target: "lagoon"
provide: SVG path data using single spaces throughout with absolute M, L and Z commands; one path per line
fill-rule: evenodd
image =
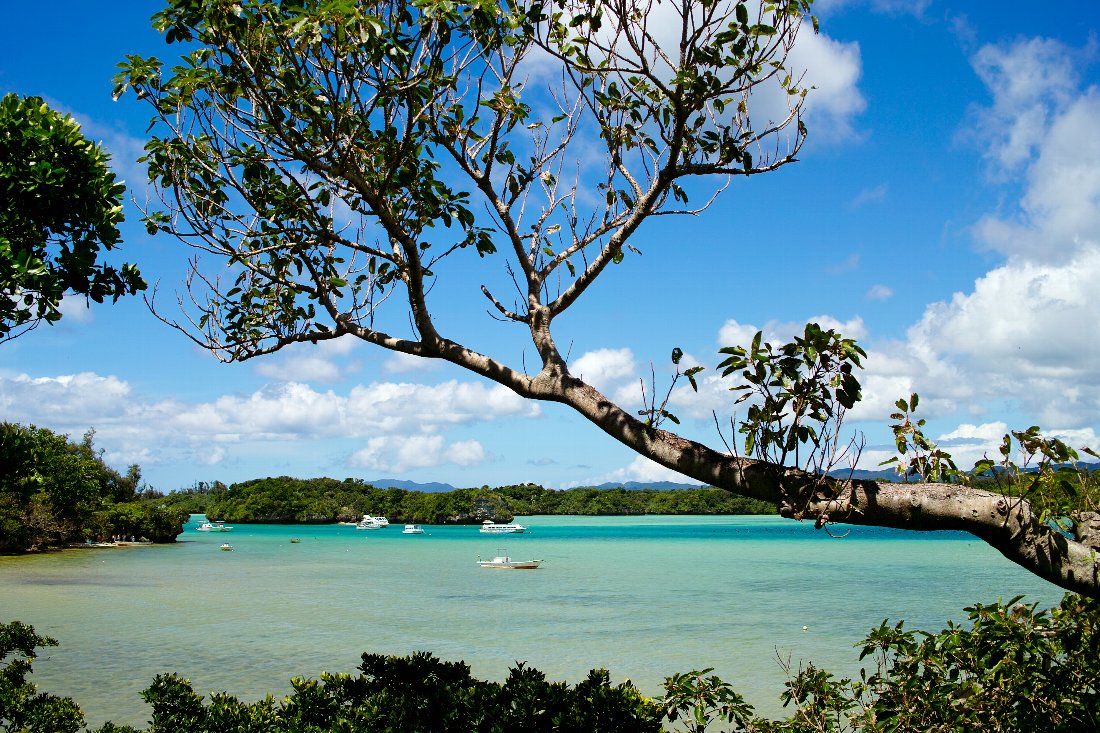
M 317 677 L 321 671 L 353 673 L 364 651 L 398 654 L 429 651 L 446 660 L 465 660 L 479 678 L 500 679 L 520 660 L 555 679 L 579 682 L 592 667 L 608 667 L 615 682 L 630 678 L 645 694 L 659 695 L 664 676 L 710 666 L 767 715 L 782 715 L 779 697 L 785 677 L 778 660 L 808 661 L 845 676 L 858 673 L 856 641 L 885 618 L 932 630 L 965 618 L 964 606 L 1021 596 L 1049 607 L 1060 599 L 1063 591 L 1008 562 L 982 542 L 963 533 L 924 533 L 857 527 L 832 527 L 834 536 L 777 516 L 576 517 L 534 516 L 515 519 L 531 528 L 523 535 L 485 536 L 474 526 L 425 526 L 426 535 L 402 535 L 400 524 L 369 533 L 347 525 L 298 526 L 238 525 L 231 533 L 201 533 L 193 520 L 176 545 L 78 550 L 42 555 L 0 558 L 0 620 L 21 620 L 62 642 L 38 658 L 33 679 L 44 691 L 75 697 L 93 728 L 106 720 L 144 726 L 150 715 L 139 694 L 158 673 L 172 671 L 191 679 L 199 693 L 225 690 L 246 699 L 289 692 L 291 677 Z M 544 559 L 537 571 L 484 570 L 474 562 L 502 550 L 518 559 Z M 229 540 L 235 551 L 218 551 Z

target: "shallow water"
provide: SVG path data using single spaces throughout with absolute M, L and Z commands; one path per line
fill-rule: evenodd
M 446 660 L 465 660 L 479 678 L 502 679 L 515 661 L 525 661 L 553 678 L 578 682 L 592 667 L 607 667 L 616 681 L 629 678 L 647 694 L 658 695 L 665 675 L 712 666 L 764 713 L 781 715 L 778 698 L 785 677 L 776 657 L 806 660 L 847 676 L 859 671 L 853 645 L 884 618 L 905 619 L 908 625 L 938 631 L 948 619 L 965 620 L 964 605 L 1020 595 L 1050 606 L 1063 592 L 1019 568 L 969 535 L 854 528 L 842 539 L 776 517 L 537 517 L 516 519 L 531 528 L 524 535 L 484 536 L 474 527 L 427 527 L 423 536 L 402 536 L 400 524 L 380 531 L 360 531 L 349 525 L 304 526 L 238 525 L 231 533 L 199 533 L 193 521 L 176 545 L 78 550 L 38 556 L 0 558 L 0 620 L 21 620 L 62 642 L 36 660 L 34 680 L 43 690 L 76 698 L 92 727 L 106 720 L 143 726 L 150 715 L 139 694 L 161 672 L 172 671 L 191 679 L 197 691 L 226 690 L 247 699 L 288 692 L 291 677 L 354 671 L 364 651 L 401 655 L 425 649 Z M 487 571 L 474 563 L 503 549 L 516 559 L 545 559 L 538 571 Z M 224 541 L 232 542 L 234 552 L 218 551 Z

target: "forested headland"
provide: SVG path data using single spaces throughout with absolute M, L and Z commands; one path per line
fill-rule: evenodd
M 187 512 L 165 502 L 163 494 L 143 484 L 139 465 L 131 465 L 124 474 L 108 466 L 94 444 L 94 431 L 88 431 L 78 443 L 47 429 L 4 422 L 0 426 L 0 552 L 8 553 L 44 550 L 89 541 L 107 541 L 114 537 L 143 538 L 153 542 L 172 542 L 183 530 Z
M 515 515 L 526 515 L 774 514 L 775 505 L 735 496 L 726 491 L 713 488 L 665 490 L 576 488 L 567 490 L 552 490 L 533 483 L 496 487 L 465 488 L 447 492 L 422 492 L 393 488 L 381 489 L 355 478 L 340 480 L 329 478 L 299 479 L 285 476 L 256 479 L 227 486 L 220 482 L 200 483 L 163 497 L 168 506 L 192 513 L 203 513 L 212 519 L 241 523 L 327 523 L 359 520 L 364 514 L 383 515 L 395 522 L 431 524 L 478 524 L 485 520 L 510 521 Z

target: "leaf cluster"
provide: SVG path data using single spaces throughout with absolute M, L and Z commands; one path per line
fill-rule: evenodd
M 891 414 L 891 419 L 898 421 L 891 426 L 894 435 L 896 447 L 899 454 L 883 461 L 878 465 L 894 465 L 898 474 L 906 478 L 914 476 L 933 482 L 963 480 L 967 478 L 958 469 L 950 453 L 941 449 L 922 432 L 926 422 L 923 418 L 915 418 L 914 414 L 919 404 L 919 396 L 913 392 L 908 400 L 900 399 L 895 403 L 898 411 Z
M 39 648 L 57 646 L 55 639 L 37 634 L 32 626 L 16 621 L 8 623 L 0 622 L 0 684 L 0 733 L 75 733 L 84 727 L 83 713 L 73 700 L 39 692 L 36 685 L 27 681 Z
M 861 388 L 853 369 L 862 368 L 861 359 L 867 355 L 854 341 L 831 329 L 822 329 L 817 323 L 807 323 L 802 334 L 789 343 L 776 346 L 764 341 L 762 332 L 757 332 L 750 346 L 725 347 L 720 350 L 726 357 L 719 365 L 723 377 L 737 375 L 741 381 L 729 390 L 740 393 L 735 404 L 749 401 L 746 418 L 738 424 L 738 431 L 743 434 L 746 454 L 777 465 L 785 465 L 791 458 L 796 465 L 828 470 L 836 435 L 845 410 L 850 409 L 861 397 Z
M 1100 506 L 1100 481 L 1093 466 L 1082 463 L 1081 453 L 1100 459 L 1100 454 L 1088 446 L 1075 449 L 1060 438 L 1044 434 L 1038 425 L 1004 434 L 998 449 L 999 458 L 982 457 L 969 471 L 960 471 L 950 453 L 939 447 L 922 432 L 927 421 L 914 417 L 920 398 L 914 393 L 908 400 L 899 399 L 896 404 L 898 411 L 890 416 L 897 421 L 892 427 L 899 455 L 884 460 L 880 465 L 894 465 L 899 475 L 929 481 L 954 482 L 998 491 L 1008 497 L 1027 501 L 1042 523 L 1049 523 L 1082 541 Z M 1012 503 L 1012 509 L 1019 508 L 1020 501 Z
M 100 146 L 84 137 L 76 120 L 53 110 L 40 98 L 8 94 L 0 98 L 0 341 L 11 339 L 43 322 L 53 323 L 61 319 L 60 303 L 67 294 L 81 295 L 97 303 L 135 293 L 147 288 L 136 267 L 128 263 L 118 267 L 104 263 L 102 254 L 118 248 L 122 240 L 117 226 L 123 221 L 122 200 L 125 189 L 108 167 L 109 157 Z

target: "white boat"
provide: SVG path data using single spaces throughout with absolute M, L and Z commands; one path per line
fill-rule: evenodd
M 379 520 L 385 518 L 376 518 L 369 515 L 365 515 L 356 525 L 356 529 L 365 530 L 378 530 L 382 529 L 388 525 L 388 521 L 383 522 Z
M 208 521 L 201 523 L 199 527 L 196 527 L 197 531 L 208 532 L 227 532 L 233 530 L 233 527 L 225 525 L 224 522 L 219 521 L 212 523 Z
M 389 526 L 390 522 L 385 516 L 376 516 L 378 517 L 373 517 L 374 521 L 384 527 Z
M 403 534 L 424 534 L 424 530 L 420 525 L 416 524 L 405 524 L 404 528 L 402 531 Z
M 228 543 L 224 543 L 219 547 L 223 551 L 233 551 L 233 546 Z
M 544 560 L 513 560 L 509 555 L 499 555 L 487 560 L 482 560 L 479 555 L 477 563 L 480 567 L 490 569 L 537 569 Z
M 527 527 L 519 524 L 514 524 L 496 523 L 490 520 L 485 520 L 480 527 L 480 533 L 497 534 L 521 533 L 526 531 Z

